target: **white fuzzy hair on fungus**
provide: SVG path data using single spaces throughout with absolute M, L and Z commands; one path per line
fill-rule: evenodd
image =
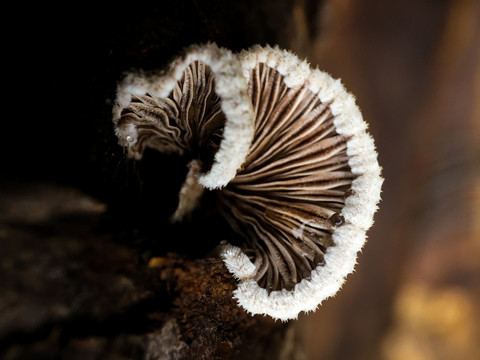
M 290 52 L 277 48 L 255 46 L 239 54 L 244 76 L 248 79 L 250 71 L 258 63 L 265 63 L 285 76 L 285 84 L 289 87 L 304 84 L 324 103 L 331 102 L 330 107 L 332 112 L 337 133 L 350 139 L 347 143 L 347 153 L 350 158 L 349 163 L 352 172 L 356 177 L 353 181 L 351 188 L 353 192 L 347 199 L 341 213 L 345 219 L 344 223 L 333 232 L 332 237 L 335 246 L 329 247 L 325 255 L 325 264 L 317 266 L 312 272 L 310 277 L 296 284 L 293 290 L 283 290 L 269 292 L 253 280 L 252 263 L 246 255 L 233 246 L 227 246 L 222 255 L 227 268 L 240 282 L 234 294 L 240 305 L 252 314 L 264 314 L 284 321 L 297 318 L 299 313 L 313 311 L 326 299 L 334 295 L 342 286 L 347 275 L 353 271 L 358 253 L 365 243 L 367 229 L 373 224 L 373 217 L 380 199 L 381 186 L 383 181 L 373 140 L 366 132 L 367 126 L 363 119 L 352 95 L 347 92 L 339 80 L 335 80 L 329 75 L 317 69 L 311 69 L 307 62 L 300 60 Z

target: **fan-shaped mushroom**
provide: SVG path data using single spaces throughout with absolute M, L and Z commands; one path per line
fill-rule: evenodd
M 379 198 L 382 181 L 372 138 L 366 132 L 366 126 L 352 96 L 347 93 L 339 81 L 318 70 L 314 70 L 289 52 L 274 48 L 257 46 L 240 54 L 244 73 L 249 82 L 249 92 L 255 111 L 255 134 L 251 149 L 241 169 L 221 194 L 228 218 L 237 230 L 244 229 L 251 252 L 246 255 L 230 248 L 225 250 L 224 257 L 228 267 L 241 282 L 235 294 L 240 304 L 253 313 L 264 313 L 280 319 L 295 318 L 299 312 L 313 310 L 326 298 L 335 294 L 355 265 L 357 253 L 363 245 L 366 231 L 371 225 Z
M 169 73 L 155 77 L 132 75 L 119 87 L 119 98 L 114 118 L 120 142 L 129 146 L 132 154 L 139 157 L 146 145 L 162 151 L 191 152 L 198 158 L 190 164 L 190 174 L 182 190 L 175 218 L 180 219 L 198 199 L 201 190 L 192 177 L 208 188 L 222 187 L 218 192 L 222 212 L 235 231 L 243 235 L 245 240 L 242 248 L 224 244 L 222 254 L 227 268 L 240 282 L 235 294 L 240 305 L 253 314 L 260 313 L 284 320 L 297 317 L 299 312 L 313 310 L 326 298 L 335 294 L 355 265 L 357 253 L 364 244 L 366 231 L 372 224 L 379 199 L 382 180 L 373 141 L 366 131 L 366 126 L 352 96 L 347 93 L 339 81 L 301 61 L 291 53 L 277 48 L 256 46 L 235 56 L 210 44 L 205 47 L 193 47 L 187 52 L 187 56 L 174 62 Z

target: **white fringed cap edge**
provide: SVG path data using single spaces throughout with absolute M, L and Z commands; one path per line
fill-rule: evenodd
M 132 95 L 142 96 L 148 93 L 152 96 L 162 98 L 167 97 L 171 92 L 189 64 L 197 60 L 209 66 L 215 77 L 215 91 L 223 101 L 221 106 L 226 118 L 223 135 L 219 148 L 215 155 L 213 165 L 207 173 L 197 173 L 197 181 L 207 188 L 212 189 L 224 187 L 233 178 L 247 156 L 254 134 L 254 113 L 247 92 L 248 83 L 242 74 L 240 65 L 237 58 L 230 50 L 220 48 L 215 44 L 209 43 L 202 45 L 192 45 L 185 50 L 185 55 L 174 60 L 167 71 L 159 75 L 149 76 L 142 72 L 128 74 L 117 88 L 117 101 L 113 109 L 113 121 L 116 126 L 120 118 L 122 110 L 130 104 Z M 139 136 L 133 123 L 123 127 L 116 127 L 116 133 L 121 145 L 133 147 L 136 143 Z
M 297 318 L 299 313 L 313 311 L 326 299 L 334 295 L 342 286 L 347 275 L 353 271 L 356 263 L 357 254 L 362 248 L 366 239 L 366 232 L 373 223 L 373 217 L 380 199 L 381 186 L 383 181 L 373 140 L 366 131 L 367 127 L 356 104 L 353 96 L 347 92 L 339 80 L 335 80 L 329 75 L 317 69 L 311 69 L 308 63 L 299 59 L 293 53 L 274 47 L 262 47 L 257 45 L 239 54 L 244 76 L 248 81 L 250 71 L 258 63 L 264 63 L 280 72 L 285 78 L 285 84 L 289 87 L 306 84 L 311 91 L 316 94 L 323 103 L 329 103 L 332 112 L 337 133 L 348 137 L 347 150 L 351 171 L 356 177 L 351 187 L 354 193 L 347 198 L 341 213 L 345 219 L 344 224 L 338 227 L 332 234 L 334 246 L 329 247 L 325 255 L 325 265 L 320 265 L 312 271 L 310 278 L 304 279 L 290 291 L 285 290 L 268 292 L 254 281 L 255 267 L 246 255 L 240 248 L 230 245 L 223 246 L 222 257 L 227 268 L 239 281 L 238 288 L 234 291 L 234 296 L 242 307 L 252 314 L 264 314 L 283 321 Z

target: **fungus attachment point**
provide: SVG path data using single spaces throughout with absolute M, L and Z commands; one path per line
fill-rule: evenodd
M 192 212 L 195 207 L 197 207 L 204 190 L 203 186 L 198 183 L 195 177 L 195 173 L 198 173 L 199 163 L 197 160 L 192 160 L 188 165 L 189 171 L 186 179 L 180 190 L 178 204 L 177 208 L 172 216 L 170 220 L 173 222 L 179 222 L 187 215 Z
M 146 145 L 166 152 L 191 153 L 195 160 L 189 164 L 190 171 L 180 193 L 179 206 L 173 217 L 178 221 L 195 206 L 203 190 L 200 185 L 210 188 L 221 188 L 217 193 L 222 213 L 235 231 L 244 237 L 242 248 L 222 243 L 222 256 L 228 269 L 240 283 L 234 295 L 241 306 L 253 314 L 265 314 L 281 320 L 296 318 L 300 312 L 313 310 L 325 299 L 335 294 L 355 265 L 357 252 L 362 248 L 379 201 L 382 181 L 373 140 L 366 132 L 366 126 L 352 96 L 348 94 L 340 83 L 321 71 L 315 70 L 289 52 L 276 48 L 256 46 L 235 56 L 210 44 L 205 47 L 192 47 L 186 57 L 173 63 L 170 76 L 151 78 L 128 78 L 119 89 L 118 102 L 114 114 L 117 135 L 124 146 L 133 139 L 130 150 L 133 156 L 139 157 Z

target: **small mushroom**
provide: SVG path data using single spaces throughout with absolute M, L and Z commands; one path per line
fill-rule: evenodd
M 313 310 L 325 299 L 335 294 L 354 267 L 358 251 L 362 248 L 379 201 L 382 181 L 373 140 L 366 132 L 366 125 L 352 95 L 348 94 L 340 82 L 300 60 L 290 52 L 277 48 L 255 46 L 237 55 L 209 44 L 190 48 L 184 57 L 173 62 L 168 72 L 158 76 L 131 75 L 120 85 L 114 115 L 117 135 L 121 144 L 128 147 L 130 155 L 140 158 L 146 146 L 165 152 L 191 153 L 196 159 L 189 164 L 190 172 L 180 194 L 179 206 L 173 217 L 178 221 L 198 203 L 202 190 L 199 183 L 210 190 L 216 188 L 222 213 L 235 231 L 245 237 L 242 247 L 223 244 L 221 254 L 228 269 L 240 282 L 234 295 L 241 306 L 253 314 L 265 314 L 281 320 L 296 318 L 300 312 Z
M 140 160 L 146 147 L 154 148 L 161 152 L 183 154 L 188 153 L 197 155 L 198 169 L 196 175 L 198 182 L 207 188 L 212 189 L 225 186 L 235 175 L 249 150 L 253 135 L 253 110 L 247 94 L 247 83 L 242 74 L 237 57 L 229 51 L 211 43 L 201 46 L 193 45 L 188 48 L 183 56 L 174 60 L 166 71 L 150 74 L 143 72 L 128 74 L 118 88 L 116 104 L 113 110 L 115 131 L 121 145 L 127 147 L 129 156 Z

